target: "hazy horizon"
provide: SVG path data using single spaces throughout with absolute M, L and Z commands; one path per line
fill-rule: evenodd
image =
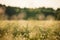
M 55 9 L 60 8 L 60 0 L 0 0 L 0 4 L 5 4 L 7 6 L 12 6 L 24 8 L 25 7 L 29 8 L 33 8 L 44 7 L 50 7 Z

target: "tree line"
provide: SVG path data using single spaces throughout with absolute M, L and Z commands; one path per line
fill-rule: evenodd
M 33 19 L 34 20 L 60 20 L 60 8 L 57 8 L 57 10 L 55 10 L 52 8 L 47 8 L 43 7 L 35 8 L 36 9 L 32 8 L 25 8 L 27 7 L 23 8 L 17 7 L 7 6 L 0 4 L 0 12 L 1 10 L 1 6 L 2 8 L 5 7 L 6 11 L 5 9 L 5 14 L 4 15 L 7 16 L 8 20 L 18 20 L 22 19 L 27 20 Z M 2 13 L 3 15 L 3 11 Z M 3 10 L 4 12 L 4 9 Z M 0 14 L 1 15 L 1 12 Z

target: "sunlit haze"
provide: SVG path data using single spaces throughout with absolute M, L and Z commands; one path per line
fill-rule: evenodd
M 60 0 L 0 0 L 0 4 L 4 4 L 8 6 L 14 6 L 24 8 L 25 7 L 29 8 L 33 8 L 44 7 L 51 7 L 55 9 L 58 8 L 60 8 Z

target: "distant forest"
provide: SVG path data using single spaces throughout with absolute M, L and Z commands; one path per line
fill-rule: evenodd
M 8 16 L 8 20 L 15 19 L 13 20 L 17 19 L 20 20 L 18 19 L 30 20 L 30 19 L 37 20 L 50 20 L 51 19 L 56 20 L 60 20 L 60 8 L 57 8 L 57 10 L 55 10 L 52 8 L 47 8 L 43 7 L 35 8 L 36 9 L 32 8 L 22 8 L 18 7 L 6 6 L 6 13 L 4 13 Z M 1 5 L 1 4 L 0 3 L 0 5 Z

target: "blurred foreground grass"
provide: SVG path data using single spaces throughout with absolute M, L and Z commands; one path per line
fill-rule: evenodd
M 22 21 L 0 21 L 0 40 L 60 40 L 60 21 L 26 21 L 22 20 L 24 21 L 20 20 Z

